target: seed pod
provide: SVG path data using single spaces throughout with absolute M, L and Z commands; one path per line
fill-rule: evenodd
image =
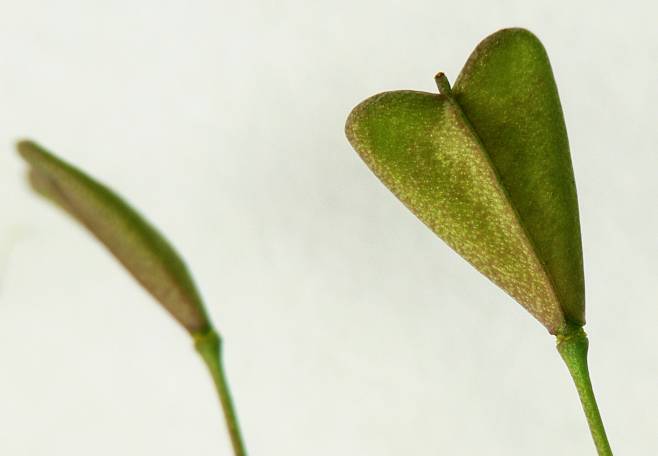
M 440 94 L 409 91 L 394 91 L 373 96 L 357 106 L 347 119 L 346 132 L 349 141 L 376 175 L 414 214 L 466 260 L 520 303 L 554 335 L 584 324 L 584 282 L 577 200 L 566 130 L 557 90 L 548 58 L 540 41 L 525 29 L 504 29 L 487 38 L 473 51 L 452 90 L 442 73 L 436 76 Z
M 149 293 L 153 295 L 175 319 L 179 321 L 191 334 L 202 334 L 212 329 L 198 291 L 182 259 L 166 239 L 113 191 L 29 140 L 17 144 L 18 152 L 30 165 L 29 178 L 34 189 L 56 203 L 90 230 L 114 255 Z

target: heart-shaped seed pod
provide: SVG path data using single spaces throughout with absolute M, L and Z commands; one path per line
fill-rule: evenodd
M 422 221 L 458 253 L 520 303 L 554 335 L 585 324 L 583 269 L 577 198 L 564 119 L 548 57 L 540 41 L 525 29 L 506 29 L 489 36 L 472 53 L 452 90 L 443 74 L 436 75 L 440 94 L 409 91 L 394 91 L 373 96 L 357 106 L 347 119 L 346 130 L 349 141 L 381 181 Z
M 557 338 L 557 347 L 571 374 L 578 391 L 599 456 L 613 456 L 590 382 L 587 360 L 588 341 L 582 327 L 585 323 L 583 263 L 576 192 L 565 125 L 556 86 L 546 52 L 538 39 L 528 31 L 519 28 L 501 30 L 480 43 L 470 57 L 452 90 L 443 72 L 435 77 L 440 94 L 411 91 L 386 92 L 369 98 L 354 108 L 347 121 L 346 132 L 349 141 L 376 175 L 413 213 L 463 257 L 520 303 Z

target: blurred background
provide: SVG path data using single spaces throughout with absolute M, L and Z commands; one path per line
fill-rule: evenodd
M 343 137 L 344 120 L 352 107 L 371 94 L 392 89 L 436 90 L 432 76 L 441 69 L 453 82 L 472 49 L 485 36 L 505 26 L 526 26 L 541 38 L 551 58 L 567 122 L 580 201 L 586 273 L 591 374 L 612 445 L 619 455 L 657 455 L 658 306 L 657 115 L 658 8 L 651 2 L 497 1 L 252 1 L 0 1 L 0 297 L 0 455 L 22 456 L 231 454 L 213 387 L 186 334 L 83 229 L 26 189 L 23 164 L 12 150 L 17 138 L 31 137 L 115 188 L 160 228 L 186 257 L 225 341 L 225 362 L 251 455 L 582 455 L 595 453 L 574 386 L 545 329 L 511 299 L 476 272 L 413 217 L 365 167 Z

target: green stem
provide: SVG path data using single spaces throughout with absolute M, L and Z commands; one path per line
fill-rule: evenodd
M 588 423 L 599 456 L 612 456 L 612 451 L 610 447 L 592 387 L 589 372 L 587 359 L 588 345 L 588 339 L 583 329 L 579 327 L 557 337 L 557 349 L 567 366 L 576 386 Z
M 245 456 L 247 455 L 241 434 L 237 417 L 224 371 L 222 360 L 221 346 L 222 344 L 221 339 L 212 327 L 210 330 L 202 333 L 193 334 L 196 349 L 206 364 L 214 382 L 222 407 L 225 420 L 235 456 Z

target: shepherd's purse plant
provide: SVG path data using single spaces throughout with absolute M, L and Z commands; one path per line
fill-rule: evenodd
M 587 360 L 588 340 L 585 331 L 585 303 L 583 262 L 577 197 L 565 124 L 555 81 L 546 52 L 539 40 L 527 30 L 515 28 L 496 32 L 477 45 L 453 86 L 442 72 L 435 76 L 439 94 L 406 90 L 381 93 L 362 102 L 349 115 L 346 125 L 347 138 L 376 176 L 425 224 L 470 263 L 522 305 L 556 339 L 557 349 L 574 380 L 599 456 L 612 455 L 591 384 Z M 21 141 L 16 148 L 29 165 L 29 179 L 33 188 L 83 224 L 189 333 L 216 386 L 235 456 L 247 455 L 224 372 L 221 352 L 222 340 L 209 318 L 200 294 L 184 262 L 168 241 L 147 221 L 109 188 L 31 141 Z
M 557 89 L 546 51 L 536 36 L 524 29 L 514 28 L 499 31 L 483 40 L 472 53 L 452 88 L 443 72 L 435 76 L 439 94 L 406 90 L 381 93 L 362 102 L 351 112 L 346 124 L 346 134 L 351 144 L 374 173 L 416 216 L 458 253 L 518 302 L 556 337 L 558 350 L 574 380 L 599 456 L 612 455 L 590 381 L 587 362 L 588 340 L 583 328 L 585 321 L 584 275 L 577 199 L 566 129 Z
M 247 456 L 222 362 L 222 340 L 209 318 L 200 294 L 184 262 L 168 241 L 148 222 L 111 189 L 31 141 L 21 141 L 17 146 L 19 153 L 30 166 L 28 177 L 33 188 L 80 222 L 101 242 L 105 245 L 120 262 L 134 277 L 183 327 L 192 337 L 196 349 L 208 368 L 218 394 L 235 456 Z

